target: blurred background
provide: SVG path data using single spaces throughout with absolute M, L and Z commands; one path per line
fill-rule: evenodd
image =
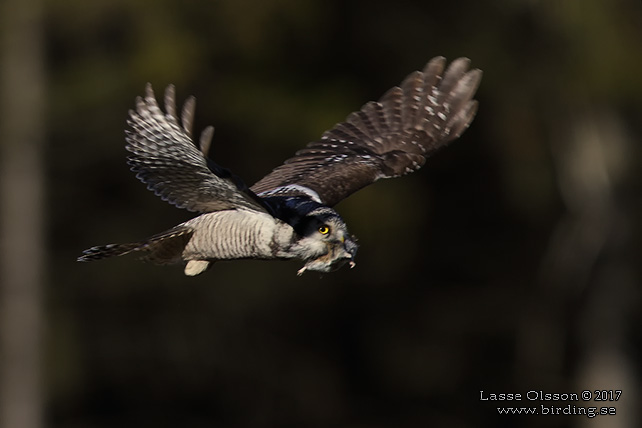
M 642 4 L 638 1 L 529 0 L 455 1 L 278 0 L 160 1 L 126 0 L 4 0 L 1 13 L 0 90 L 0 257 L 0 421 L 5 428 L 210 427 L 502 427 L 636 427 L 640 422 L 642 326 L 640 307 L 642 188 L 642 77 Z M 160 92 L 168 83 L 176 84 L 178 99 L 197 96 L 196 128 L 217 127 L 210 155 L 251 184 L 368 100 L 374 100 L 436 55 L 469 57 L 485 73 L 478 93 L 479 113 L 464 136 L 432 158 L 421 172 L 368 187 L 336 206 L 361 244 L 356 269 L 296 277 L 300 262 L 221 262 L 197 278 L 184 277 L 181 266 L 159 267 L 128 257 L 87 264 L 74 262 L 82 249 L 98 244 L 139 240 L 192 217 L 160 200 L 135 179 L 125 163 L 124 128 L 127 112 L 148 81 Z M 495 403 L 480 400 L 480 391 L 575 393 L 597 390 L 623 390 L 619 402 L 513 402 L 517 406 L 614 406 L 617 416 L 499 416 Z

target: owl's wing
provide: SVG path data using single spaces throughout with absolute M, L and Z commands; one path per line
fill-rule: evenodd
M 477 103 L 473 98 L 483 73 L 477 69 L 469 70 L 469 59 L 460 58 L 452 62 L 444 73 L 446 61 L 442 56 L 431 60 L 423 70 L 412 73 L 397 87 L 393 87 L 377 102 L 368 102 L 360 110 L 349 115 L 346 121 L 325 132 L 320 140 L 312 142 L 251 187 L 252 191 L 262 197 L 274 195 L 305 195 L 331 206 L 360 189 L 382 178 L 398 177 L 418 170 L 432 153 L 461 135 L 471 122 L 476 112 Z
M 160 109 L 150 84 L 147 84 L 145 98 L 137 97 L 135 110 L 130 110 L 128 124 L 130 128 L 126 131 L 127 149 L 131 154 L 127 162 L 138 178 L 152 191 L 162 199 L 180 208 L 198 212 L 210 212 L 242 207 L 253 210 L 266 211 L 267 207 L 247 187 L 242 181 L 228 170 L 219 166 L 206 157 L 214 130 L 214 127 L 207 127 L 200 136 L 200 151 L 192 140 L 192 121 L 194 116 L 195 98 L 188 99 L 183 108 L 180 122 L 176 113 L 175 92 L 173 85 L 168 86 L 165 93 L 165 113 Z

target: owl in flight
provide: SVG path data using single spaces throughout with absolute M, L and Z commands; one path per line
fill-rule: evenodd
M 399 177 L 420 169 L 430 155 L 461 135 L 475 116 L 477 103 L 473 98 L 482 75 L 479 69 L 469 70 L 469 59 L 456 59 L 446 68 L 446 58 L 436 56 L 422 70 L 412 73 L 398 86 L 387 91 L 378 102 L 370 102 L 302 149 L 249 188 L 242 180 L 210 159 L 208 153 L 214 130 L 211 126 L 204 129 L 196 146 L 192 132 L 195 103 L 193 96 L 186 101 L 179 119 L 176 108 L 174 86 L 167 87 L 164 98 L 165 111 L 161 111 L 151 87 L 147 85 L 145 97 L 136 99 L 136 109 L 129 112 L 126 149 L 131 153 L 128 163 L 138 179 L 163 200 L 200 215 L 152 237 L 133 243 L 98 246 L 86 249 L 77 261 L 90 261 L 135 252 L 143 253 L 145 259 L 159 264 L 186 263 L 184 273 L 190 276 L 201 274 L 216 260 L 253 259 L 299 259 L 305 263 L 298 274 L 308 271 L 330 272 L 348 263 L 352 268 L 358 247 L 341 217 L 332 207 L 354 192 L 382 178 Z

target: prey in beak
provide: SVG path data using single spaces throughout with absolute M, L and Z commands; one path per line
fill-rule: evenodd
M 300 276 L 306 271 L 329 272 L 337 270 L 347 263 L 352 270 L 356 265 L 355 258 L 358 247 L 353 237 L 345 238 L 342 236 L 340 240 L 328 244 L 328 252 L 317 258 L 309 260 L 302 268 L 297 271 L 297 275 Z

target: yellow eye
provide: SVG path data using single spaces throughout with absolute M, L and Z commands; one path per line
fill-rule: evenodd
M 330 230 L 328 226 L 324 225 L 323 225 L 318 228 L 318 232 L 322 234 L 322 235 L 326 235 L 328 234 Z

